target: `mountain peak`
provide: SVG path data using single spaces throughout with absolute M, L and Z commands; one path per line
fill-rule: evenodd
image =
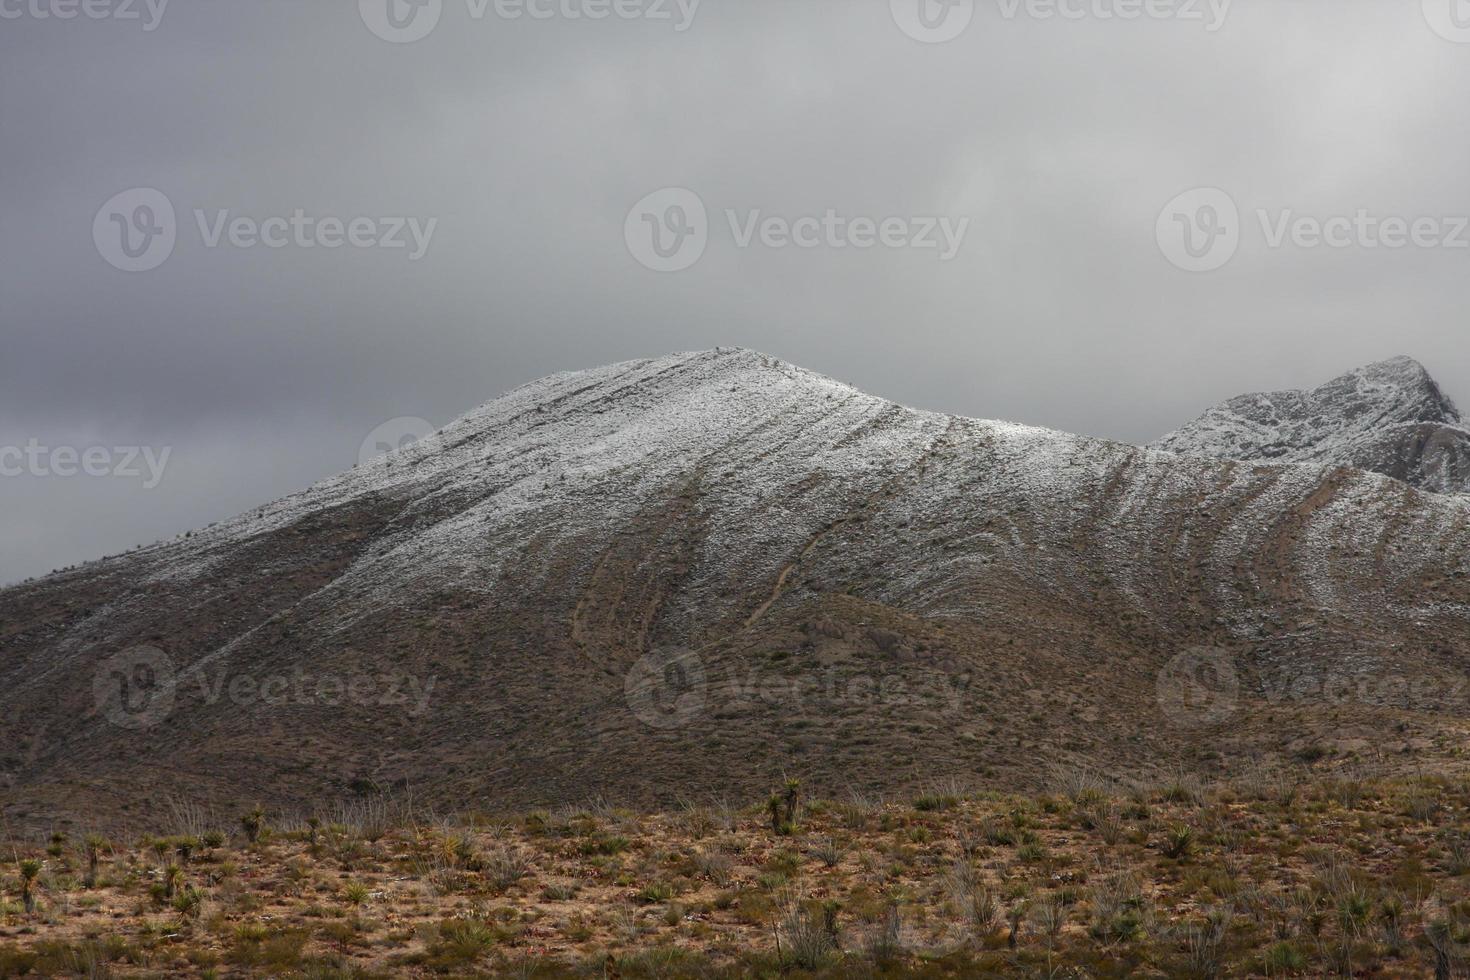
M 1356 392 L 1363 398 L 1371 400 L 1389 410 L 1400 420 L 1447 424 L 1457 424 L 1462 420 L 1458 410 L 1424 366 L 1412 357 L 1401 355 L 1364 366 L 1339 377 L 1312 392 L 1319 402 L 1327 402 L 1343 394 Z
M 1190 424 L 1160 439 L 1151 447 L 1180 454 L 1281 463 L 1306 463 L 1349 466 L 1384 474 L 1434 492 L 1470 493 L 1470 432 L 1463 428 L 1459 411 L 1420 362 L 1408 356 L 1398 356 L 1354 369 L 1316 388 L 1241 395 L 1215 407 Z
M 1411 374 L 1417 377 L 1428 377 L 1429 373 L 1420 361 L 1409 355 L 1398 355 L 1368 364 L 1357 370 L 1363 373 L 1374 373 L 1374 372 Z

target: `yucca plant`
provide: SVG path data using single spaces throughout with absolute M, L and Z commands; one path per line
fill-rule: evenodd
M 1189 857 L 1193 851 L 1195 838 L 1193 830 L 1187 825 L 1182 824 L 1169 829 L 1161 848 L 1166 857 L 1177 860 L 1182 860 Z
M 109 847 L 108 842 L 101 836 L 95 833 L 87 835 L 84 841 L 84 851 L 87 862 L 87 874 L 85 883 L 88 888 L 95 887 L 98 879 L 98 870 L 102 851 Z
M 1018 938 L 1022 925 L 1026 918 L 1030 903 L 1026 899 L 1021 898 L 1012 903 L 1006 912 L 1006 921 L 1008 926 L 1007 941 L 1008 948 L 1015 949 L 1018 944 Z
M 799 781 L 792 779 L 786 782 L 783 792 L 771 796 L 767 804 L 774 833 L 780 836 L 789 836 L 795 833 L 797 818 Z
M 35 909 L 35 892 L 36 880 L 42 868 L 42 862 L 32 859 L 19 861 L 19 871 L 21 879 L 21 895 L 24 908 L 27 914 L 33 913 Z
M 265 826 L 265 815 L 263 809 L 257 805 L 252 810 L 241 816 L 240 820 L 242 829 L 251 844 L 257 843 Z
M 190 884 L 178 892 L 172 899 L 171 904 L 174 910 L 185 920 L 196 920 L 201 916 L 203 897 L 199 890 Z

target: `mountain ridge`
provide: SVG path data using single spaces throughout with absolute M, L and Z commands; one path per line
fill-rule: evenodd
M 1218 769 L 1289 757 L 1310 742 L 1448 758 L 1466 730 L 1466 709 L 1450 696 L 1470 642 L 1470 499 L 1421 492 L 1388 477 L 1325 463 L 1282 465 L 1187 457 L 1043 429 L 913 410 L 752 351 L 717 349 L 554 375 L 508 392 L 427 439 L 194 535 L 0 592 L 0 764 L 0 803 L 15 821 L 136 812 L 140 796 L 189 790 L 219 801 L 291 805 L 349 795 L 364 785 L 410 785 L 432 800 L 544 804 L 594 797 L 666 802 L 703 793 L 758 792 L 786 769 L 825 786 L 894 791 L 952 772 L 1000 785 L 1037 785 L 1058 761 L 1159 771 L 1182 764 Z M 1172 663 L 1196 650 L 1219 650 L 1238 686 L 1228 730 L 1193 724 L 1158 693 Z M 1273 696 L 1289 680 L 1403 676 L 1428 682 L 1433 705 L 1374 696 L 1336 723 L 1330 705 Z M 427 694 L 422 704 L 258 695 L 300 674 Z M 166 706 L 118 685 L 166 677 Z

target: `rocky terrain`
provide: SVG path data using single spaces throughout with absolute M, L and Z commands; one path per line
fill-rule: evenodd
M 1312 390 L 1243 395 L 1214 408 L 1197 420 L 1154 443 L 1156 448 L 1183 454 L 1256 461 L 1327 464 L 1355 467 L 1381 473 L 1437 493 L 1470 493 L 1470 435 L 1455 405 L 1442 391 L 1422 365 L 1404 356 L 1353 371 Z
M 483 808 L 606 799 L 644 804 L 762 791 L 788 773 L 818 792 L 911 789 L 944 774 L 983 786 L 1040 787 L 1057 765 L 1082 762 L 1141 777 L 1185 768 L 1211 777 L 1277 763 L 1458 769 L 1467 726 L 1464 654 L 1470 643 L 1470 497 L 1431 492 L 1337 458 L 1239 460 L 1144 449 L 1020 425 L 915 411 L 751 351 L 723 348 L 552 376 L 506 394 L 419 443 L 229 522 L 0 593 L 0 799 L 11 827 L 50 827 L 85 820 L 144 824 L 169 795 L 287 808 L 410 786 L 421 799 Z M 1400 361 L 1365 372 L 1338 414 L 1394 433 L 1444 398 L 1393 408 L 1381 372 L 1413 373 Z

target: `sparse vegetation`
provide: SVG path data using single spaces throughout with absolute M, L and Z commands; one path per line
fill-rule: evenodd
M 1346 794 L 1338 777 L 1304 785 L 1288 796 L 1269 784 L 1215 788 L 1187 778 L 1133 791 L 1081 780 L 1063 794 L 1034 798 L 944 791 L 945 803 L 806 800 L 798 820 L 794 780 L 770 801 L 740 809 L 637 814 L 607 806 L 518 815 L 385 819 L 372 826 L 281 818 L 268 829 L 259 810 L 245 814 L 240 838 L 215 842 L 201 832 L 109 843 L 96 834 L 20 844 L 0 907 L 0 975 L 260 974 L 285 976 L 514 975 L 585 977 L 800 975 L 1139 977 L 1461 976 L 1470 965 L 1470 858 L 1462 829 L 1470 818 L 1470 783 L 1444 778 L 1407 785 L 1356 778 Z

